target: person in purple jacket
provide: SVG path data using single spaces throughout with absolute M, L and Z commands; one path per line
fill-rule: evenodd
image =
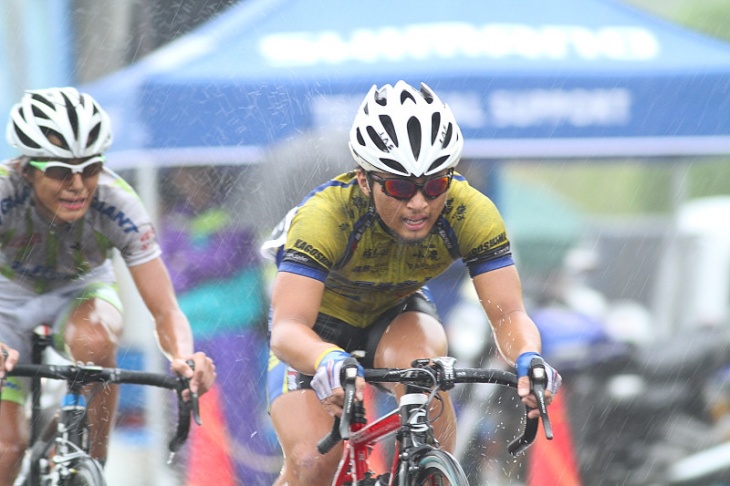
M 195 451 L 187 460 L 186 476 L 190 484 L 229 484 L 232 477 L 239 484 L 271 484 L 280 465 L 280 454 L 273 430 L 267 418 L 265 396 L 261 392 L 267 364 L 264 292 L 258 248 L 252 228 L 240 217 L 245 208 L 235 205 L 240 201 L 235 194 L 238 178 L 248 170 L 246 166 L 187 166 L 166 169 L 160 173 L 162 201 L 160 240 L 163 252 L 182 310 L 189 318 L 197 346 L 214 359 L 219 369 L 226 372 L 201 403 L 201 413 L 206 415 L 206 430 L 193 430 L 191 446 Z M 222 430 L 228 440 L 221 441 L 207 434 L 207 430 Z

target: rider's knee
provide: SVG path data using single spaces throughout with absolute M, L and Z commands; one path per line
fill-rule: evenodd
M 404 346 L 381 346 L 376 353 L 374 363 L 376 367 L 385 367 L 404 368 L 412 365 L 413 361 L 418 359 L 431 358 L 446 356 L 448 352 L 448 345 L 429 340 L 417 341 L 413 340 Z
M 118 309 L 106 301 L 97 298 L 83 301 L 73 311 L 64 328 L 63 334 L 67 350 L 75 361 L 91 362 L 97 365 L 108 367 L 116 366 L 115 357 L 118 344 L 120 339 L 123 322 L 122 315 Z
M 375 353 L 375 365 L 379 367 L 408 367 L 414 359 L 429 358 L 443 356 L 448 353 L 448 342 L 444 328 L 438 320 L 429 315 L 416 312 L 404 312 L 392 321 L 387 331 L 381 338 Z
M 102 328 L 92 328 L 87 327 L 74 333 L 66 341 L 68 351 L 75 361 L 81 361 L 85 363 L 93 363 L 100 366 L 111 367 L 116 367 L 116 352 L 118 344 L 116 338 Z
M 28 446 L 28 437 L 27 424 L 24 418 L 24 414 L 22 406 L 14 402 L 2 401 L 2 407 L 0 410 L 0 485 L 12 484 L 13 480 L 19 473 L 26 450 Z
M 420 343 L 421 345 L 414 350 L 413 354 L 422 357 L 440 357 L 448 355 L 448 347 L 447 342 L 444 338 L 444 340 L 425 340 Z
M 324 478 L 333 476 L 340 457 L 333 451 L 325 455 L 320 454 L 315 450 L 309 447 L 302 446 L 296 448 L 288 453 L 286 459 L 286 468 L 289 477 L 296 478 L 297 484 L 318 484 Z
M 16 436 L 13 438 L 0 438 L 0 464 L 9 465 L 19 464 L 22 460 L 26 449 L 28 445 L 26 441 L 20 436 Z

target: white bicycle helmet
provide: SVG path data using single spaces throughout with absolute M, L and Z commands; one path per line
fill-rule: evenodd
M 463 146 L 462 134 L 448 105 L 444 104 L 428 86 L 422 83 L 419 91 L 403 81 L 398 81 L 394 86 L 386 85 L 379 89 L 374 84 L 359 108 L 350 132 L 349 148 L 357 163 L 366 171 L 382 171 L 402 176 L 422 177 L 456 166 L 460 158 Z
M 107 114 L 90 95 L 78 92 L 75 88 L 65 87 L 27 91 L 19 103 L 11 108 L 9 121 L 6 132 L 7 141 L 12 146 L 18 148 L 22 155 L 32 157 L 82 158 L 102 153 L 112 144 L 111 122 Z M 48 136 L 56 136 L 59 144 L 52 142 Z

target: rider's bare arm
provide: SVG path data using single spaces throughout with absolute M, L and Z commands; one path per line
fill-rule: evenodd
M 182 375 L 192 379 L 191 389 L 201 394 L 208 390 L 212 385 L 215 375 L 214 367 L 210 359 L 202 353 L 194 353 L 193 336 L 188 320 L 179 307 L 169 274 L 162 260 L 158 257 L 148 262 L 130 268 L 130 272 L 138 290 L 145 304 L 151 313 L 155 323 L 155 332 L 161 350 L 170 361 L 172 370 Z M 190 369 L 186 363 L 189 358 L 195 362 L 195 373 Z
M 322 340 L 312 329 L 320 307 L 325 284 L 317 280 L 307 277 L 285 272 L 279 272 L 276 277 L 272 292 L 272 306 L 273 312 L 271 338 L 270 342 L 272 350 L 279 359 L 301 372 L 312 376 L 316 372 L 315 363 L 320 355 L 330 349 L 332 345 Z
M 473 280 L 477 293 L 494 330 L 496 341 L 503 356 L 513 365 L 520 354 L 532 351 L 540 353 L 541 348 L 539 331 L 527 313 L 523 303 L 519 278 L 514 265 L 510 265 L 502 268 L 478 275 Z
M 493 328 L 496 342 L 503 357 L 513 366 L 520 355 L 529 352 L 541 353 L 541 341 L 539 331 L 525 309 L 522 297 L 520 279 L 513 264 L 502 268 L 478 275 L 472 279 L 482 305 L 486 312 Z M 526 404 L 534 408 L 537 404 L 534 398 L 530 393 L 530 383 L 528 377 L 524 376 L 518 380 L 518 392 Z M 551 401 L 551 394 L 547 391 L 546 400 Z M 532 411 L 534 417 L 538 411 Z

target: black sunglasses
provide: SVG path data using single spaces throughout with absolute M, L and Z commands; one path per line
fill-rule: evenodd
M 453 176 L 453 169 L 450 169 L 447 174 L 430 178 L 420 184 L 404 178 L 384 178 L 368 171 L 367 175 L 369 179 L 380 184 L 385 194 L 396 199 L 405 201 L 410 200 L 419 189 L 427 199 L 435 199 L 444 193 L 449 189 Z

